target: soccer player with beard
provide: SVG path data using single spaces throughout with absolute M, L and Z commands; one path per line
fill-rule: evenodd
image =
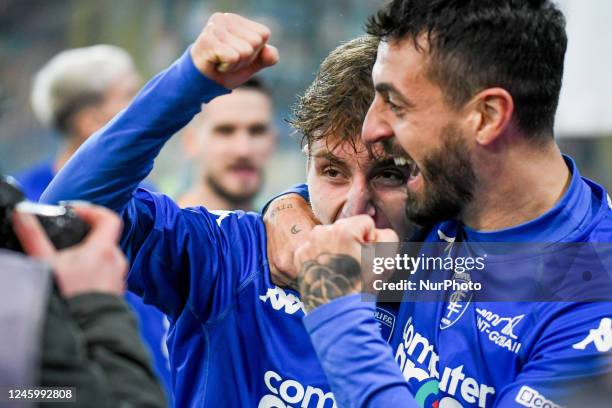
M 214 14 L 195 43 L 176 63 L 150 81 L 129 107 L 83 145 L 42 196 L 46 202 L 71 199 L 87 200 L 108 206 L 122 215 L 125 225 L 121 243 L 131 263 L 127 287 L 167 314 L 171 321 L 169 345 L 176 406 L 265 407 L 300 406 L 306 408 L 329 408 L 337 406 L 302 322 L 303 306 L 296 291 L 284 286 L 286 279 L 267 260 L 266 228 L 260 215 L 238 211 L 211 212 L 202 206 L 183 209 L 166 196 L 136 188 L 153 166 L 153 160 L 170 136 L 188 123 L 210 99 L 238 86 L 262 68 L 277 63 L 277 50 L 267 44 L 270 33 L 266 27 L 233 14 Z M 368 150 L 360 140 L 361 125 L 374 94 L 370 76 L 378 41 L 369 36 L 348 42 L 331 53 L 299 107 L 296 122 L 305 133 L 308 146 L 308 178 L 315 216 L 327 223 L 358 214 L 367 214 L 384 234 L 409 234 L 410 224 L 404 216 L 407 169 L 396 166 L 379 146 Z M 291 224 L 290 233 L 303 239 L 309 221 Z M 279 205 L 267 211 L 272 218 L 282 220 L 290 206 Z
M 491 248 L 488 243 L 507 243 L 506 249 L 533 247 L 537 257 L 544 248 L 581 248 L 566 243 L 592 243 L 603 246 L 607 258 L 593 260 L 593 266 L 603 267 L 603 297 L 601 302 L 582 302 L 590 298 L 568 297 L 532 302 L 522 296 L 537 279 L 514 281 L 506 274 L 505 301 L 456 301 L 446 296 L 435 302 L 402 302 L 389 348 L 378 333 L 371 303 L 362 302 L 359 262 L 363 243 L 381 241 L 377 229 L 368 217 L 359 216 L 338 221 L 334 225 L 316 227 L 295 257 L 300 292 L 308 313 L 304 321 L 340 407 L 551 406 L 585 402 L 585 385 L 602 396 L 597 405 L 610 402 L 610 383 L 601 382 L 612 370 L 612 307 L 610 301 L 609 253 L 604 246 L 612 241 L 612 202 L 605 188 L 581 176 L 573 160 L 561 153 L 553 138 L 554 119 L 560 90 L 567 39 L 563 14 L 549 0 L 505 0 L 470 2 L 418 0 L 393 0 L 369 21 L 368 31 L 382 40 L 372 73 L 376 94 L 364 123 L 362 137 L 367 144 L 384 143 L 403 162 L 408 157 L 415 162 L 408 185 L 406 215 L 416 222 L 431 226 L 424 235 L 424 243 L 465 243 L 451 248 Z M 518 276 L 535 279 L 538 265 L 549 265 L 511 252 L 501 258 L 488 254 L 494 272 L 510 261 L 534 273 Z M 544 280 L 566 279 L 565 270 L 550 268 L 541 273 Z M 584 280 L 573 288 L 579 293 L 591 278 L 583 273 Z M 568 254 L 552 252 L 562 260 Z
M 196 181 L 177 201 L 181 207 L 204 206 L 210 210 L 237 210 L 251 211 L 255 208 L 253 202 L 263 183 L 265 165 L 274 148 L 277 135 L 272 125 L 273 109 L 271 95 L 263 82 L 256 78 L 252 78 L 228 95 L 220 96 L 203 106 L 202 111 L 184 131 L 183 141 L 186 152 L 195 163 Z

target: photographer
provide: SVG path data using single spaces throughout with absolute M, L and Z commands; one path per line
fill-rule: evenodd
M 11 251 L 0 250 L 0 294 L 3 301 L 0 314 L 0 330 L 3 346 L 0 355 L 0 384 L 4 394 L 10 389 L 21 389 L 35 387 L 72 387 L 76 396 L 76 406 L 99 407 L 153 407 L 166 406 L 163 393 L 155 377 L 147 354 L 139 338 L 136 322 L 122 298 L 127 263 L 117 244 L 122 227 L 120 220 L 111 212 L 102 208 L 78 206 L 74 212 L 91 227 L 90 232 L 81 243 L 68 249 L 57 251 L 33 214 L 13 212 L 13 228 L 26 253 L 45 262 L 44 264 Z M 11 402 L 8 395 L 0 395 L 0 401 Z

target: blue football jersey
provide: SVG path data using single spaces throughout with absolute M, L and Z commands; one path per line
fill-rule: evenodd
M 174 393 L 177 406 L 277 407 L 281 406 L 334 407 L 334 399 L 301 320 L 305 313 L 297 292 L 272 284 L 266 256 L 265 227 L 259 214 L 240 212 L 210 212 L 203 208 L 180 209 L 173 201 L 162 195 L 139 190 L 124 211 L 125 232 L 122 244 L 130 260 L 131 268 L 128 283 L 130 290 L 142 296 L 145 302 L 157 306 L 171 319 L 168 346 L 174 382 Z
M 540 302 L 480 301 L 463 298 L 423 302 L 402 301 L 395 317 L 396 327 L 387 346 L 376 332 L 369 307 L 357 297 L 345 297 L 318 308 L 305 317 L 305 322 L 339 404 L 349 406 L 459 407 L 463 406 L 486 407 L 498 406 L 541 407 L 575 406 L 583 404 L 600 406 L 612 396 L 609 380 L 612 375 L 612 306 L 609 292 L 603 302 L 561 301 Z M 445 222 L 432 228 L 423 240 L 427 243 L 441 242 L 445 252 L 462 242 L 470 244 L 505 243 L 601 243 L 608 248 L 612 238 L 612 202 L 603 187 L 581 177 L 573 161 L 565 157 L 573 177 L 568 190 L 554 208 L 535 220 L 502 231 L 478 232 L 454 221 Z M 605 283 L 609 289 L 611 259 L 609 255 L 600 260 Z M 509 279 L 505 289 L 520 300 L 523 281 L 515 282 Z M 359 327 L 342 323 L 347 320 L 361 323 Z M 530 266 L 533 260 L 529 258 L 521 261 Z

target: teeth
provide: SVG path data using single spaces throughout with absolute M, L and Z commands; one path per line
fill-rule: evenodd
M 394 164 L 397 166 L 406 166 L 409 164 L 409 160 L 407 158 L 403 157 L 395 157 L 394 160 Z

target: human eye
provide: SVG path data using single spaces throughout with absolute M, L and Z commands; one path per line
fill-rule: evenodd
M 388 92 L 385 92 L 381 94 L 381 95 L 384 102 L 389 108 L 396 116 L 401 116 L 403 112 L 403 108 L 402 107 L 398 102 L 394 100 L 393 96 Z
M 327 165 L 322 168 L 321 173 L 325 176 L 329 178 L 334 179 L 341 178 L 342 174 L 339 169 L 335 167 L 332 165 Z
M 397 168 L 388 168 L 380 170 L 375 176 L 373 180 L 377 183 L 387 186 L 394 187 L 399 186 L 403 186 L 407 182 L 408 176 L 406 173 Z

